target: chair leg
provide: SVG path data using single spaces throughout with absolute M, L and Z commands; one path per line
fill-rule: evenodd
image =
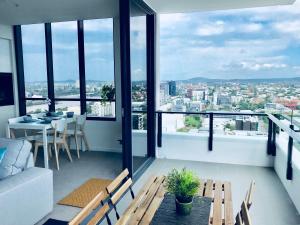
M 34 166 L 36 163 L 36 161 L 38 149 L 39 146 L 36 142 L 34 152 Z
M 83 139 L 85 143 L 86 149 L 87 150 L 89 151 L 90 150 L 88 142 L 84 131 L 82 131 Z
M 59 166 L 58 153 L 58 148 L 57 144 L 54 144 L 55 156 L 56 158 L 57 170 L 59 170 Z
M 66 142 L 63 143 L 63 144 L 65 148 L 68 155 L 70 161 L 72 162 L 72 158 L 70 152 L 70 150 Z
M 77 137 L 78 139 L 77 135 L 74 136 L 77 153 L 78 159 L 80 158 L 79 148 L 78 144 L 78 140 Z
M 52 151 L 51 144 L 48 144 L 48 148 L 49 158 L 52 158 Z

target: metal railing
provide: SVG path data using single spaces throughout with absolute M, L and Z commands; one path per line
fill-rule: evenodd
M 287 163 L 286 179 L 291 180 L 293 179 L 292 157 L 293 149 L 293 140 L 300 142 L 300 136 L 299 132 L 295 131 L 293 125 L 286 125 L 279 119 L 279 115 L 275 115 L 263 113 L 251 113 L 229 112 L 177 112 L 171 111 L 173 112 L 163 111 L 156 111 L 157 117 L 157 147 L 162 147 L 162 122 L 163 114 L 175 114 L 207 116 L 209 118 L 208 147 L 208 151 L 213 151 L 213 139 L 214 141 L 213 134 L 214 134 L 213 125 L 214 117 L 219 116 L 252 116 L 267 117 L 269 122 L 268 132 L 267 149 L 267 154 L 276 157 L 276 135 L 281 130 L 287 133 L 289 137 L 288 146 L 287 145 L 288 150 Z M 140 112 L 141 111 L 136 111 L 136 113 Z
M 213 133 L 214 135 L 213 128 L 213 123 L 214 117 L 219 116 L 260 116 L 265 117 L 268 115 L 264 113 L 249 113 L 229 112 L 176 112 L 172 111 L 168 112 L 164 111 L 157 111 L 157 120 L 158 124 L 157 139 L 157 145 L 158 147 L 162 147 L 162 118 L 163 114 L 173 114 L 192 115 L 199 115 L 199 116 L 203 115 L 208 116 L 209 120 L 209 127 L 208 146 L 208 150 L 211 151 L 213 150 Z
M 251 116 L 268 117 L 268 129 L 267 150 L 267 154 L 271 156 L 276 156 L 276 135 L 281 131 L 285 132 L 289 137 L 287 149 L 288 149 L 287 160 L 286 180 L 292 180 L 293 178 L 292 155 L 293 157 L 293 145 L 294 141 L 300 142 L 300 135 L 298 129 L 296 132 L 294 129 L 294 125 L 288 125 L 284 123 L 280 120 L 280 117 L 285 118 L 278 114 L 254 113 L 229 112 L 187 112 L 165 111 L 156 111 L 157 117 L 157 147 L 162 147 L 162 122 L 163 114 L 174 114 L 207 116 L 209 118 L 208 143 L 208 151 L 213 151 L 213 142 L 214 138 L 213 137 L 214 133 L 213 126 L 213 122 L 215 117 L 226 116 Z M 147 113 L 147 111 L 133 111 L 133 113 Z M 298 124 L 295 125 L 298 126 Z

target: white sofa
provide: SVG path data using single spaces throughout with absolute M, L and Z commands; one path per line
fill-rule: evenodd
M 28 157 L 25 169 L 15 175 L 0 180 L 0 225 L 34 225 L 53 210 L 53 175 L 52 170 L 34 167 L 32 154 L 30 153 Z

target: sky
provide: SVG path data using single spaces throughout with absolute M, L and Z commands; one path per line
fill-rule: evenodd
M 247 9 L 181 14 L 168 14 L 160 16 L 160 73 L 161 80 L 176 80 L 187 79 L 195 77 L 220 78 L 224 79 L 237 78 L 248 78 L 300 77 L 300 0 L 290 6 L 279 6 Z M 87 80 L 114 81 L 113 19 L 100 19 L 84 21 L 85 31 L 85 46 L 86 76 Z M 79 80 L 77 41 L 77 31 L 76 22 L 52 23 L 54 74 L 55 81 L 74 80 Z M 46 81 L 46 65 L 44 28 L 43 24 L 22 26 L 25 78 L 26 82 Z M 146 45 L 145 16 L 131 18 L 131 60 L 132 80 L 145 80 L 146 75 Z
M 196 13 L 184 14 L 168 14 L 160 16 L 160 64 L 161 80 L 175 80 L 188 79 L 194 77 L 220 78 L 224 79 L 239 78 L 243 79 L 260 78 L 291 77 L 300 77 L 300 1 L 298 0 L 294 5 L 288 6 L 278 6 L 237 10 L 232 10 Z

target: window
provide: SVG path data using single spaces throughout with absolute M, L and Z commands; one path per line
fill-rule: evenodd
M 69 22 L 51 23 L 52 35 L 53 63 L 54 86 L 55 96 L 56 99 L 61 98 L 79 98 L 80 89 L 79 76 L 78 50 L 77 23 L 78 22 L 74 21 Z
M 36 24 L 34 25 L 25 25 L 21 27 L 22 35 L 23 59 L 24 65 L 24 69 L 25 93 L 26 99 L 31 99 L 26 101 L 26 110 L 28 113 L 33 112 L 40 112 L 48 110 L 48 106 L 45 102 L 45 100 L 48 96 L 47 76 L 46 59 L 45 36 L 45 29 L 43 24 Z
M 46 47 L 45 24 L 27 25 L 21 25 L 22 37 L 21 36 L 23 50 L 25 98 L 24 104 L 28 113 L 42 112 L 49 109 L 48 93 L 55 96 L 51 102 L 51 106 L 55 107 L 56 111 L 72 111 L 78 114 L 87 112 L 90 119 L 102 117 L 105 119 L 115 119 L 115 93 L 114 70 L 113 18 L 83 21 L 84 26 L 83 33 L 85 41 L 78 38 L 82 33 L 78 33 L 77 25 L 82 23 L 77 21 L 53 23 L 51 25 L 52 53 L 53 65 L 46 61 Z M 85 61 L 81 68 L 85 67 L 85 73 L 80 74 L 79 48 L 84 50 Z M 53 77 L 47 74 L 47 66 L 53 66 Z M 86 94 L 80 91 L 85 88 Z
M 84 33 L 85 65 L 86 87 L 86 96 L 87 100 L 86 105 L 88 115 L 94 117 L 115 117 L 115 94 L 114 71 L 114 57 L 113 34 L 113 19 L 98 19 L 96 20 L 90 20 L 84 21 Z

